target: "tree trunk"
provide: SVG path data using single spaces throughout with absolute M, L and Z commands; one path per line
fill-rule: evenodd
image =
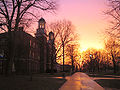
M 73 56 L 71 56 L 72 64 L 72 73 L 74 70 L 74 65 Z
M 115 59 L 113 59 L 113 63 L 114 69 L 114 73 L 116 73 L 116 64 Z
M 112 59 L 114 71 L 115 74 L 116 72 L 116 64 L 115 59 L 112 53 Z
M 63 46 L 63 73 L 64 71 L 64 41 L 62 42 Z
M 11 34 L 11 30 L 8 30 L 8 36 L 7 34 L 8 43 L 7 44 L 8 48 L 7 57 L 5 71 L 5 75 L 8 76 L 8 75 L 11 70 L 11 65 L 10 64 L 12 57 L 11 58 L 12 54 L 11 56 L 12 52 L 11 53 L 12 49 L 11 51 L 12 47 L 12 43 L 11 41 L 12 35 Z

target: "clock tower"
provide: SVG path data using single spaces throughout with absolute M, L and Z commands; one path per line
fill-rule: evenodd
M 36 33 L 36 37 L 43 35 L 46 35 L 47 37 L 46 32 L 45 25 L 46 23 L 44 19 L 42 17 L 38 22 L 38 28 Z
M 41 18 L 38 22 L 38 28 L 36 32 L 35 36 L 37 40 L 38 46 L 40 50 L 39 49 L 40 53 L 39 52 L 40 56 L 40 61 L 39 59 L 40 63 L 40 72 L 45 72 L 46 70 L 46 59 L 47 59 L 46 57 L 47 53 L 46 55 L 47 51 L 47 46 L 46 48 L 47 42 L 47 37 L 45 25 L 46 23 L 44 19 L 45 18 Z

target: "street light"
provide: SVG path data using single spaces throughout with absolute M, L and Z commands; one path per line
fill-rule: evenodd
M 90 55 L 90 59 L 92 70 L 94 76 L 94 61 L 93 63 L 94 58 L 93 60 L 93 55 L 90 54 L 89 57 Z
M 89 55 L 91 59 L 92 57 L 91 53 L 90 55 Z
M 79 59 L 79 71 L 81 71 L 81 56 Z

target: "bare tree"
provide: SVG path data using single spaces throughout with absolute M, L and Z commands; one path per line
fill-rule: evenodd
M 94 61 L 95 57 L 96 50 L 92 48 L 89 48 L 91 49 L 87 49 L 84 53 L 83 51 L 83 61 L 84 59 L 83 69 L 88 70 L 89 70 L 90 73 L 92 71 L 93 73 L 94 69 L 95 65 L 94 67 L 95 63 L 95 59 Z
M 115 36 L 113 37 L 120 38 L 120 0 L 108 0 L 109 6 L 108 4 L 108 9 L 105 13 L 112 19 L 110 22 L 112 26 L 110 28 L 108 32 L 111 36 L 112 34 L 112 37 Z
M 42 10 L 45 11 L 55 10 L 56 8 L 56 2 L 52 0 L 0 0 L 0 18 L 1 18 L 0 22 L 4 25 L 5 25 L 7 30 L 9 31 L 14 30 L 18 30 L 18 26 L 22 24 L 22 25 L 26 25 L 28 22 L 34 18 L 38 18 L 35 15 L 34 11 Z
M 107 63 L 106 60 L 107 55 L 105 55 L 105 51 L 99 50 L 97 50 L 92 48 L 87 50 L 83 53 L 83 57 L 84 63 L 83 68 L 85 68 L 85 70 L 89 70 L 89 72 L 93 71 L 92 72 L 98 71 L 99 73 L 100 69 L 103 69 L 105 67 L 107 66 L 104 66 L 103 68 L 103 64 L 106 65 L 103 63 Z
M 108 11 L 107 9 L 106 14 L 110 17 L 111 21 L 112 22 L 110 22 L 112 26 L 111 26 L 109 30 L 108 28 L 107 35 L 108 36 L 110 37 L 108 39 L 105 43 L 106 49 L 107 49 L 111 57 L 113 64 L 114 69 L 114 73 L 116 73 L 117 69 L 117 62 L 116 58 L 118 57 L 119 53 L 119 49 L 120 45 L 119 47 L 120 43 L 119 45 L 120 41 L 120 0 L 108 0 L 109 5 L 108 6 Z
M 64 63 L 65 59 L 64 61 L 65 53 L 65 46 L 70 42 L 74 40 L 73 27 L 72 23 L 71 22 L 66 20 L 61 20 L 63 21 L 58 21 L 51 24 L 50 25 L 50 29 L 51 27 L 50 31 L 51 30 L 55 33 L 54 37 L 55 35 L 55 45 L 57 46 L 55 46 L 57 50 L 56 53 L 57 58 L 61 58 L 62 55 L 63 57 L 62 56 L 63 62 L 63 72 L 64 70 Z
M 79 46 L 76 42 L 73 43 L 71 43 L 66 46 L 66 56 L 69 57 L 70 61 L 71 60 L 70 64 L 71 62 L 72 68 L 73 73 L 75 69 L 75 65 L 77 67 L 78 65 L 80 69 L 80 63 L 79 59 L 81 59 L 79 57 L 80 55 L 78 50 Z
M 113 63 L 114 73 L 118 72 L 117 71 L 117 60 L 116 59 L 120 53 L 119 50 L 120 45 L 119 44 L 115 39 L 116 38 L 109 38 L 105 43 L 106 50 L 108 51 L 111 57 Z
M 14 53 L 14 50 L 12 50 L 12 46 L 15 46 L 14 45 L 14 44 L 12 45 L 11 38 L 12 37 L 11 32 L 12 31 L 16 31 L 20 29 L 18 29 L 21 25 L 23 26 L 27 26 L 29 21 L 34 20 L 32 19 L 37 17 L 36 16 L 34 12 L 35 11 L 43 10 L 44 11 L 48 11 L 55 10 L 56 8 L 56 2 L 53 0 L 0 0 L 0 21 L 1 25 L 0 23 L 1 27 L 0 28 L 5 31 L 8 32 L 8 53 L 7 58 L 8 56 L 6 67 L 6 75 L 8 72 L 8 68 L 9 64 L 12 60 L 13 56 L 12 53 Z M 4 25 L 4 29 L 3 27 Z

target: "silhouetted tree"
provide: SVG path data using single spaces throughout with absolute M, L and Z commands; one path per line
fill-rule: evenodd
M 105 43 L 106 50 L 108 51 L 111 57 L 113 63 L 114 73 L 118 72 L 117 71 L 117 60 L 116 59 L 120 53 L 119 50 L 120 46 L 118 42 L 117 42 L 115 38 L 109 38 Z
M 50 24 L 50 30 L 54 32 L 56 49 L 57 49 L 56 54 L 57 58 L 61 58 L 61 56 L 63 56 L 63 72 L 64 70 L 64 63 L 65 59 L 64 61 L 65 53 L 65 46 L 70 42 L 74 40 L 73 27 L 72 23 L 70 21 L 64 20 L 60 20 L 62 21 L 53 22 L 55 23 Z M 62 54 L 61 53 L 62 51 Z
M 68 59 L 72 60 L 70 62 L 72 66 L 72 70 L 74 73 L 75 65 L 77 67 L 78 65 L 80 69 L 79 55 L 79 52 L 78 51 L 79 45 L 74 42 L 75 43 L 71 43 L 66 46 L 66 56 L 70 58 Z
M 106 50 L 102 50 L 101 49 L 100 53 L 99 57 L 100 55 L 99 60 L 100 58 L 99 67 L 99 71 L 103 71 L 103 69 L 106 73 L 107 69 L 109 69 L 110 65 L 111 58 L 110 58 L 109 54 Z
M 57 9 L 56 8 L 56 4 L 55 0 L 54 1 L 52 0 L 0 0 L 0 18 L 1 18 L 0 22 L 4 25 L 6 26 L 6 31 L 9 30 L 7 31 L 14 30 L 18 30 L 18 26 L 22 24 L 22 25 L 26 25 L 31 20 L 34 18 L 38 18 L 35 15 L 34 11 L 39 10 L 48 11 Z
M 108 30 L 108 33 L 113 37 L 120 38 L 120 33 L 119 35 L 120 29 L 120 1 L 118 0 L 108 0 L 108 9 L 105 13 L 109 16 L 111 21 L 110 20 L 111 26 Z
M 82 57 L 83 55 L 83 62 L 84 60 L 83 67 L 84 68 L 86 69 L 84 70 L 89 70 L 89 72 L 93 71 L 92 72 L 98 71 L 99 72 L 101 70 L 107 71 L 106 70 L 109 65 L 109 61 L 107 60 L 109 60 L 107 52 L 104 51 L 106 50 L 99 50 L 93 49 L 89 49 L 84 52 L 83 53 Z

